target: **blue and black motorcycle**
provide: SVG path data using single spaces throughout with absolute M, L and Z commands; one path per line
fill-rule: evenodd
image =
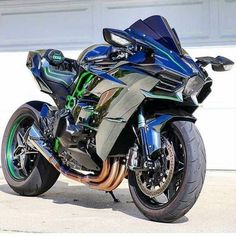
M 152 16 L 144 20 L 139 20 L 124 31 L 105 28 L 102 33 L 107 44 L 93 45 L 82 52 L 77 60 L 65 58 L 61 51 L 52 49 L 28 52 L 27 66 L 31 71 L 42 92 L 49 94 L 55 102 L 54 106 L 40 101 L 32 101 L 23 105 L 12 115 L 4 134 L 1 154 L 3 171 L 7 182 L 14 191 L 22 195 L 31 196 L 42 194 L 53 186 L 60 173 L 72 179 L 88 185 L 90 188 L 110 192 L 115 201 L 117 201 L 112 191 L 118 187 L 123 180 L 127 177 L 131 196 L 138 209 L 149 219 L 162 222 L 172 222 L 183 216 L 194 204 L 199 195 L 203 185 L 206 168 L 206 156 L 202 138 L 195 125 L 196 120 L 192 114 L 210 93 L 212 82 L 204 68 L 210 63 L 214 71 L 227 71 L 235 64 L 229 59 L 222 57 L 201 57 L 194 61 L 181 46 L 180 42 L 175 30 L 170 28 L 165 18 L 161 16 Z

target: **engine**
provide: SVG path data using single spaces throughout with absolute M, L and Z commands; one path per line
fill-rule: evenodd
M 101 159 L 97 156 L 96 152 L 95 143 L 95 139 L 96 131 L 92 129 L 86 124 L 82 122 L 76 122 L 70 110 L 66 109 L 62 109 L 58 110 L 57 108 L 51 107 L 45 104 L 41 111 L 41 126 L 44 132 L 45 137 L 49 140 L 50 144 L 48 144 L 51 148 L 58 156 L 62 163 L 72 169 L 79 171 L 99 171 L 102 164 Z

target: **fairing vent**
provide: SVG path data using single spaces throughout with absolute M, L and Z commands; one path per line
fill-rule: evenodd
M 198 103 L 202 103 L 205 99 L 211 92 L 212 80 L 213 79 L 209 78 L 205 81 L 205 83 L 203 87 L 197 96 Z
M 154 89 L 154 90 L 167 92 L 171 93 L 176 92 L 179 88 L 183 86 L 184 82 L 184 79 L 181 77 L 176 77 L 178 76 L 173 77 L 165 75 L 162 75 L 158 76 L 159 81 L 158 82 Z

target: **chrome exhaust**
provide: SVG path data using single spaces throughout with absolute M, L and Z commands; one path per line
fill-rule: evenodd
M 42 134 L 40 130 L 33 124 L 30 129 L 29 132 L 28 136 L 28 140 L 27 141 L 29 145 L 34 147 L 35 148 L 50 162 L 50 161 L 53 157 L 52 153 L 48 149 L 44 141 L 43 135 Z
M 44 143 L 44 138 L 41 132 L 37 127 L 37 126 L 33 124 L 30 129 L 29 132 L 27 142 L 30 146 L 32 146 L 38 150 L 40 154 L 41 154 L 60 172 L 66 175 L 66 171 L 63 169 L 59 163 L 55 158 L 52 153 L 48 148 L 45 142 Z M 74 175 L 73 178 L 75 177 Z

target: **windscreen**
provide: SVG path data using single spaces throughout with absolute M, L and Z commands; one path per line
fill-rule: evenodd
M 180 43 L 177 37 L 174 32 L 170 27 L 167 21 L 164 17 L 157 15 L 148 18 L 144 20 L 139 20 L 130 26 L 129 28 L 133 30 L 141 32 L 151 37 L 164 46 L 170 50 L 172 50 L 179 54 L 182 54 L 182 51 Z

